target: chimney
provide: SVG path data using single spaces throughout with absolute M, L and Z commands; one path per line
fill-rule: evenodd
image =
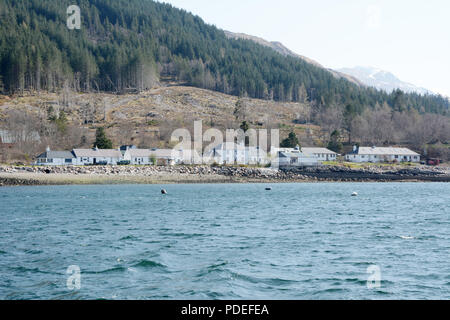
M 46 147 L 46 152 L 50 152 L 51 150 L 49 146 Z
M 358 152 L 358 146 L 357 145 L 353 145 L 353 152 L 356 153 Z

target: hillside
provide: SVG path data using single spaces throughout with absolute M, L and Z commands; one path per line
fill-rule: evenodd
M 15 96 L 0 96 L 0 127 L 23 140 L 19 147 L 30 155 L 39 152 L 47 145 L 57 148 L 71 148 L 75 146 L 91 147 L 94 139 L 95 129 L 100 126 L 105 127 L 108 135 L 113 140 L 114 146 L 133 143 L 140 146 L 151 147 L 169 147 L 170 134 L 177 128 L 186 128 L 192 130 L 194 120 L 202 120 L 204 130 L 213 126 L 222 130 L 230 128 L 238 128 L 244 117 L 249 123 L 251 128 L 281 128 L 281 136 L 286 136 L 293 129 L 304 142 L 314 145 L 321 135 L 319 126 L 312 124 L 294 124 L 293 119 L 309 119 L 311 110 L 308 104 L 268 101 L 259 99 L 241 98 L 209 90 L 184 86 L 167 86 L 153 89 L 139 93 L 118 95 L 107 93 L 51 93 L 47 92 L 33 93 Z M 235 115 L 237 101 L 245 107 L 240 115 Z M 40 136 L 39 144 L 32 140 L 32 132 L 38 132 Z M 61 114 L 65 114 L 63 127 L 59 126 Z M 27 123 L 26 128 L 21 124 Z
M 228 38 L 250 40 L 254 42 L 270 48 L 279 53 L 285 56 L 290 56 L 298 58 L 303 60 L 310 64 L 325 70 L 329 72 L 338 79 L 342 78 L 359 86 L 364 86 L 364 84 L 356 78 L 349 74 L 326 68 L 316 61 L 312 59 L 294 52 L 285 46 L 281 42 L 275 41 L 268 41 L 259 37 L 254 36 L 241 33 L 235 33 L 228 31 L 224 31 Z
M 246 119 L 252 124 L 259 126 L 291 122 L 301 114 L 305 114 L 311 110 L 307 104 L 267 101 L 259 99 L 243 98 L 199 88 L 183 86 L 168 86 L 155 88 L 138 93 L 118 95 L 106 93 L 78 93 L 70 92 L 65 104 L 60 94 L 52 93 L 28 94 L 10 97 L 0 96 L 0 114 L 4 115 L 9 111 L 15 110 L 34 114 L 47 113 L 50 106 L 55 113 L 64 111 L 71 123 L 78 125 L 93 124 L 103 124 L 107 126 L 112 126 L 124 120 L 128 122 L 135 122 L 138 126 L 154 119 L 153 123 L 160 123 L 164 121 L 181 119 L 187 125 L 191 125 L 194 120 L 203 120 L 207 126 L 212 121 L 219 127 L 224 127 L 233 121 L 239 124 L 233 114 L 238 100 L 246 104 Z M 86 117 L 86 108 L 90 104 L 93 112 Z

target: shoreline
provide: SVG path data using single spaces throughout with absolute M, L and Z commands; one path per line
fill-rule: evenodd
M 72 185 L 107 184 L 148 184 L 205 183 L 278 183 L 301 182 L 450 182 L 450 168 L 444 167 L 405 167 L 375 166 L 352 168 L 341 166 L 325 166 L 276 170 L 269 168 L 238 167 L 180 166 L 167 167 L 163 166 L 88 166 L 55 167 L 39 166 L 0 166 L 0 186 Z

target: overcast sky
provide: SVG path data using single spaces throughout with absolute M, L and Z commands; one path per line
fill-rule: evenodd
M 272 41 L 279 41 L 295 52 L 313 59 L 327 67 L 334 68 L 362 66 L 373 66 L 393 73 L 401 80 L 450 96 L 450 0 L 375 0 L 371 1 L 361 0 L 299 0 L 163 0 L 177 7 L 185 9 L 199 16 L 208 23 L 229 31 L 246 33 Z

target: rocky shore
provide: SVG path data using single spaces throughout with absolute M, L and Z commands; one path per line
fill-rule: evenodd
M 16 166 L 2 165 L 0 169 L 0 185 L 45 185 L 68 184 L 161 183 L 209 183 L 232 182 L 301 182 L 324 181 L 441 181 L 450 182 L 450 167 L 415 166 L 411 167 L 393 166 L 376 166 L 372 165 L 353 168 L 344 166 L 326 166 L 276 170 L 271 168 L 261 168 L 220 166 L 216 167 L 206 166 Z

